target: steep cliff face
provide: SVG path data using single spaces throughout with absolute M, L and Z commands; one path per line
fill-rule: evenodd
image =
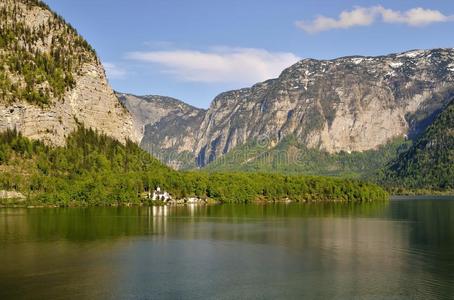
M 53 145 L 63 145 L 67 136 L 76 129 L 79 123 L 97 130 L 123 142 L 128 139 L 139 143 L 140 135 L 135 129 L 131 115 L 120 103 L 107 81 L 104 70 L 93 49 L 79 36 L 75 30 L 40 1 L 34 0 L 2 0 L 0 4 L 0 60 L 1 64 L 0 87 L 0 131 L 15 128 L 25 136 L 35 139 L 39 139 Z
M 216 97 L 204 117 L 196 137 L 193 152 L 198 158 L 198 163 L 202 166 L 228 152 L 236 146 L 255 140 L 266 140 L 268 147 L 272 147 L 291 133 L 302 144 L 310 148 L 323 150 L 330 153 L 360 151 L 375 149 L 395 138 L 416 134 L 424 128 L 454 94 L 454 49 L 437 49 L 424 51 L 414 51 L 377 57 L 348 57 L 331 60 L 319 60 L 305 59 L 285 70 L 278 78 L 261 83 L 250 88 L 227 92 Z
M 206 110 L 196 108 L 176 99 L 168 97 L 154 95 L 144 96 L 136 96 L 128 94 L 117 93 L 118 97 L 125 107 L 131 112 L 134 117 L 136 127 L 143 135 L 141 142 L 141 147 L 171 166 L 177 168 L 183 167 L 183 164 L 193 165 L 195 160 L 193 153 L 198 131 L 206 112 Z
M 176 126 L 185 131 L 191 131 L 190 134 L 195 132 L 201 121 L 196 122 L 192 124 L 191 119 L 204 114 L 205 110 L 196 108 L 177 99 L 169 97 L 154 95 L 138 96 L 122 93 L 116 93 L 117 96 L 121 103 L 130 111 L 134 118 L 134 123 L 138 132 L 141 132 L 143 138 L 157 145 L 163 149 L 167 149 L 172 146 L 165 142 L 160 138 L 152 138 L 152 136 L 160 133 L 149 129 L 159 122 L 158 129 L 161 131 L 165 131 L 172 136 L 180 133 L 178 129 L 173 130 L 166 125 Z M 183 151 L 187 150 L 192 151 L 193 141 L 185 143 L 182 140 L 181 147 L 174 150 Z M 175 120 L 179 124 L 167 124 L 171 120 Z

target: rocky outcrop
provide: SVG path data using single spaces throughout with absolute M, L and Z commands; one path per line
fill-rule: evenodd
M 25 136 L 34 139 L 38 139 L 53 145 L 64 145 L 66 137 L 77 128 L 78 124 L 95 129 L 123 142 L 128 139 L 136 142 L 140 142 L 140 135 L 135 129 L 131 115 L 119 102 L 106 80 L 102 66 L 96 63 L 84 65 L 81 75 L 76 78 L 76 87 L 66 93 L 62 101 L 57 101 L 48 107 L 39 107 L 18 99 L 14 102 L 5 105 L 0 103 L 0 131 L 14 128 L 19 131 Z
M 28 32 L 27 38 L 20 42 L 21 50 L 27 53 L 38 53 L 44 57 L 56 57 L 56 51 L 65 51 L 55 47 L 63 41 L 75 50 L 65 63 L 73 67 L 78 62 L 78 67 L 71 75 L 74 81 L 72 85 L 63 87 L 64 93 L 58 96 L 54 93 L 49 94 L 49 103 L 41 105 L 28 101 L 25 96 L 14 96 L 8 101 L 0 101 L 0 131 L 15 128 L 27 137 L 42 140 L 51 145 L 63 145 L 67 136 L 81 124 L 97 130 L 123 142 L 129 139 L 139 143 L 141 136 L 134 126 L 132 116 L 120 103 L 108 83 L 102 66 L 94 52 L 89 50 L 85 43 L 72 28 L 38 1 L 26 0 L 15 1 L 5 0 L 0 5 L 7 13 L 13 9 L 16 18 L 12 24 L 2 23 L 5 28 L 16 29 L 18 24 L 27 28 Z M 9 76 L 8 80 L 13 82 L 20 88 L 24 88 L 27 81 L 26 75 L 20 71 L 13 73 L 10 68 L 6 68 L 5 73 Z M 50 83 L 45 81 L 39 85 L 35 85 L 36 92 L 49 89 Z M 0 50 L 0 59 L 8 59 L 11 50 L 6 47 Z M 37 74 L 40 70 L 34 70 Z
M 0 199 L 11 199 L 24 201 L 26 198 L 22 193 L 15 191 L 0 190 Z
M 196 108 L 181 101 L 170 97 L 156 95 L 136 96 L 131 94 L 119 93 L 115 93 L 121 102 L 131 113 L 134 117 L 134 123 L 137 131 L 143 135 L 146 131 L 145 139 L 156 144 L 165 149 L 171 147 L 167 142 L 161 143 L 161 139 L 154 139 L 147 134 L 149 133 L 153 134 L 155 132 L 146 129 L 162 121 L 164 122 L 159 127 L 160 130 L 166 130 L 170 129 L 164 123 L 168 123 L 170 119 L 180 119 L 181 124 L 176 125 L 184 128 L 192 125 L 187 123 L 187 120 L 198 115 L 203 115 L 205 110 Z M 179 143 L 183 145 L 179 148 L 179 151 L 192 150 L 192 144 L 188 143 L 189 146 L 185 146 L 185 143 Z

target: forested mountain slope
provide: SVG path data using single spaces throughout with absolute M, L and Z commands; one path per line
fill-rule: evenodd
M 259 171 L 275 173 L 335 176 L 354 178 L 361 178 L 371 180 L 375 179 L 377 171 L 394 159 L 402 152 L 408 148 L 412 143 L 401 138 L 397 138 L 384 145 L 380 146 L 376 149 L 357 152 L 349 152 L 342 151 L 338 153 L 330 153 L 320 150 L 307 148 L 304 144 L 300 143 L 294 136 L 290 135 L 285 138 L 274 147 L 268 148 L 265 141 L 261 140 L 244 145 L 238 146 L 225 155 L 208 164 L 204 169 L 210 171 L 240 171 L 255 172 Z
M 396 160 L 391 163 L 383 176 L 384 182 L 391 186 L 399 186 L 416 189 L 450 189 L 454 190 L 454 99 L 419 138 L 415 142 L 413 146 L 407 151 L 401 154 Z

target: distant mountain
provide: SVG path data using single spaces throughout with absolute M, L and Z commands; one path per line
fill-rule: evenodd
M 394 161 L 389 166 L 385 173 L 384 179 L 390 186 L 401 186 L 411 188 L 438 189 L 454 189 L 454 101 L 453 99 L 435 120 L 415 142 L 409 150 L 403 153 Z
M 141 96 L 135 96 L 130 94 L 118 93 L 116 94 L 125 107 L 131 112 L 134 117 L 136 129 L 142 133 L 143 137 L 141 143 L 141 147 L 174 168 L 187 168 L 195 166 L 195 158 L 193 152 L 193 147 L 196 142 L 196 137 L 201 123 L 206 113 L 206 110 L 196 108 L 181 101 L 173 98 L 155 95 Z
M 435 49 L 431 50 L 415 50 L 402 53 L 375 57 L 352 56 L 329 60 L 305 59 L 283 71 L 280 77 L 256 84 L 252 87 L 223 93 L 216 97 L 207 111 L 193 110 L 192 118 L 165 117 L 147 128 L 144 139 L 164 151 L 172 151 L 178 153 L 190 153 L 199 167 L 203 167 L 236 149 L 259 142 L 267 150 L 275 149 L 290 136 L 295 140 L 300 150 L 309 149 L 331 154 L 372 151 L 398 140 L 415 137 L 429 125 L 448 101 L 454 96 L 454 49 Z
M 40 0 L 1 0 L 0 6 L 0 131 L 16 129 L 27 137 L 40 140 L 53 145 L 64 145 L 67 136 L 82 124 L 87 128 L 93 128 L 123 142 L 129 139 L 138 142 L 140 138 L 134 127 L 131 115 L 119 102 L 108 83 L 102 66 L 94 50 L 74 29 Z
M 172 116 L 182 116 L 186 114 L 196 113 L 200 110 L 187 104 L 180 100 L 169 97 L 155 95 L 137 96 L 130 94 L 116 92 L 116 94 L 121 103 L 133 114 L 135 126 L 139 132 L 144 133 L 146 125 L 152 125 L 160 121 L 162 118 Z

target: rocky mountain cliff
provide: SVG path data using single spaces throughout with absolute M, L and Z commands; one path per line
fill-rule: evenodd
M 59 16 L 54 13 L 40 0 L 1 0 L 0 5 L 0 115 L 0 131 L 15 128 L 25 136 L 42 140 L 49 144 L 60 145 L 65 144 L 65 139 L 81 122 L 86 127 L 90 127 L 122 141 L 129 139 L 138 142 L 141 136 L 135 129 L 131 115 L 120 103 L 107 82 L 104 70 L 93 49 L 76 31 Z
M 221 94 L 214 101 L 203 120 L 194 150 L 202 166 L 236 146 L 261 137 L 269 140 L 269 145 L 273 146 L 289 134 L 293 134 L 298 140 L 309 148 L 324 150 L 330 153 L 358 151 L 363 151 L 376 148 L 399 136 L 410 135 L 419 131 L 421 126 L 437 112 L 454 93 L 454 49 L 440 49 L 429 51 L 415 51 L 378 57 L 348 57 L 324 61 L 305 59 L 287 69 L 276 79 L 255 85 L 251 88 Z
M 144 135 L 141 142 L 141 147 L 160 159 L 173 167 L 177 168 L 194 166 L 195 160 L 193 152 L 200 126 L 206 113 L 206 110 L 196 108 L 176 99 L 168 97 L 154 95 L 142 96 L 136 96 L 129 94 L 117 93 L 118 97 L 125 107 L 133 114 L 136 128 Z
M 169 97 L 154 95 L 138 96 L 122 93 L 116 93 L 117 96 L 121 103 L 132 113 L 137 131 L 142 133 L 143 138 L 142 142 L 144 146 L 148 142 L 154 145 L 160 149 L 165 148 L 174 147 L 178 152 L 187 151 L 192 151 L 192 145 L 196 142 L 193 140 L 185 140 L 183 134 L 180 138 L 176 136 L 185 132 L 192 134 L 197 131 L 200 121 L 194 122 L 190 122 L 194 118 L 198 120 L 204 115 L 205 110 L 196 108 L 183 102 L 183 101 Z M 161 135 L 165 130 L 166 134 L 161 137 Z M 159 127 L 154 131 L 153 126 Z M 151 150 L 150 147 L 145 150 Z
M 316 149 L 331 153 L 362 151 L 375 149 L 391 141 L 408 136 L 413 137 L 430 124 L 440 110 L 454 94 L 454 49 L 435 49 L 433 50 L 416 50 L 403 53 L 376 57 L 353 56 L 329 60 L 305 59 L 283 71 L 279 78 L 273 79 L 257 84 L 252 87 L 223 93 L 216 97 L 206 112 L 200 111 L 188 126 L 185 119 L 174 118 L 171 122 L 159 122 L 148 128 L 144 138 L 151 137 L 154 143 L 166 150 L 183 151 L 191 151 L 197 160 L 199 166 L 203 166 L 227 153 L 236 147 L 257 140 L 265 141 L 267 148 L 273 148 L 289 134 L 301 144 L 310 149 Z

